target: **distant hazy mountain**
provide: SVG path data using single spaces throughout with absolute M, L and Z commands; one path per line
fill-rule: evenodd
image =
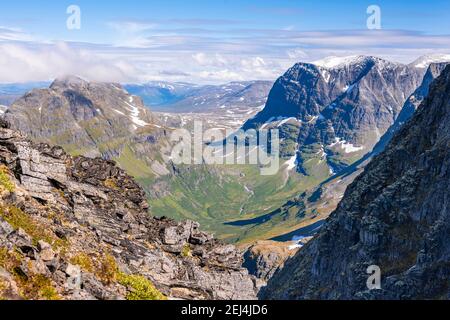
M 129 92 L 134 95 L 140 96 L 143 100 L 146 105 L 152 107 L 152 109 L 160 107 L 164 110 L 164 106 L 170 105 L 177 102 L 181 100 L 190 92 L 194 90 L 199 87 L 197 85 L 188 83 L 170 82 L 151 82 L 144 84 L 127 84 L 123 87 Z
M 448 205 L 450 198 L 450 155 L 449 151 L 450 137 L 450 67 L 447 67 L 432 85 L 429 94 L 412 118 L 396 134 L 387 148 L 370 163 L 362 174 L 349 186 L 343 199 L 317 236 L 310 242 L 272 278 L 260 297 L 268 299 L 449 299 L 450 267 L 449 261 L 450 251 L 450 212 Z M 368 266 L 379 266 L 382 276 L 379 290 L 368 290 Z
M 251 81 L 249 82 L 234 82 L 223 85 L 208 85 L 202 86 L 185 83 L 153 82 L 142 85 L 125 85 L 124 88 L 132 94 L 142 97 L 144 103 L 156 111 L 184 113 L 192 112 L 197 113 L 207 112 L 219 109 L 227 109 L 252 108 L 259 107 L 265 104 L 267 99 L 268 94 L 273 83 L 268 81 Z
M 51 82 L 29 82 L 31 83 L 13 84 L 0 84 L 0 105 L 8 106 L 23 95 L 29 91 L 33 89 L 46 88 Z

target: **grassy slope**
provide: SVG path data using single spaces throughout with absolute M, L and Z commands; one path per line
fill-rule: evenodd
M 280 213 L 273 215 L 266 221 L 261 221 L 243 226 L 236 226 L 224 224 L 228 222 L 251 220 L 271 213 L 282 207 L 286 202 L 307 190 L 311 190 L 322 181 L 329 177 L 326 170 L 317 167 L 319 160 L 311 158 L 310 165 L 315 175 L 305 176 L 292 171 L 286 180 L 286 169 L 282 167 L 276 176 L 261 176 L 258 167 L 249 165 L 243 166 L 218 166 L 213 168 L 200 166 L 183 171 L 180 175 L 166 178 L 171 190 L 170 194 L 164 197 L 150 200 L 152 214 L 168 216 L 177 219 L 190 219 L 200 222 L 203 229 L 215 233 L 218 237 L 231 242 L 245 242 L 258 239 L 265 239 L 285 233 L 302 225 L 306 217 L 298 217 L 294 208 L 288 216 Z

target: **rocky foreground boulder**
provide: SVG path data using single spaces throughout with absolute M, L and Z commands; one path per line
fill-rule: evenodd
M 0 299 L 220 299 L 256 299 L 259 282 L 242 267 L 242 254 L 233 246 L 220 243 L 210 235 L 199 230 L 199 224 L 190 221 L 179 223 L 168 219 L 151 217 L 147 212 L 148 208 L 144 191 L 123 171 L 112 162 L 103 160 L 69 156 L 59 147 L 32 143 L 17 131 L 9 129 L 9 124 L 1 120 L 0 127 Z
M 317 236 L 310 242 L 272 278 L 260 296 L 267 299 L 450 299 L 450 69 L 450 65 L 433 84 L 428 95 L 415 114 L 395 135 L 386 150 L 372 160 L 365 170 L 348 188 L 342 201 Z M 369 290 L 367 284 L 369 276 L 367 272 L 369 266 L 378 266 L 381 271 L 381 289 Z

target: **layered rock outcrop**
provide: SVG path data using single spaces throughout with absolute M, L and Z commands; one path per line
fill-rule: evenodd
M 169 219 L 152 217 L 148 214 L 145 193 L 135 181 L 111 161 L 69 156 L 59 147 L 32 143 L 18 132 L 8 128 L 8 124 L 2 121 L 0 129 L 0 296 L 9 299 L 126 299 L 140 298 L 207 299 L 255 299 L 259 284 L 242 266 L 242 254 L 233 246 L 220 243 L 210 235 L 200 231 L 198 223 L 190 222 L 178 223 Z

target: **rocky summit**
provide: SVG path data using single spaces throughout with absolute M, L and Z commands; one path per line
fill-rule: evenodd
M 69 156 L 59 147 L 32 143 L 17 131 L 9 129 L 9 124 L 2 119 L 0 129 L 0 298 L 9 299 L 207 299 L 255 299 L 260 282 L 241 267 L 243 262 L 242 253 L 233 246 L 220 243 L 210 235 L 199 230 L 198 223 L 188 221 L 180 223 L 164 218 L 154 218 L 149 215 L 144 191 L 122 170 L 111 161 Z
M 348 188 L 342 201 L 317 236 L 310 242 L 272 278 L 260 296 L 269 299 L 450 299 L 450 208 L 450 66 L 446 68 L 431 86 L 430 92 L 413 117 L 396 133 L 384 152 L 374 158 L 364 171 Z M 381 289 L 368 290 L 368 266 L 378 266 L 381 271 Z

